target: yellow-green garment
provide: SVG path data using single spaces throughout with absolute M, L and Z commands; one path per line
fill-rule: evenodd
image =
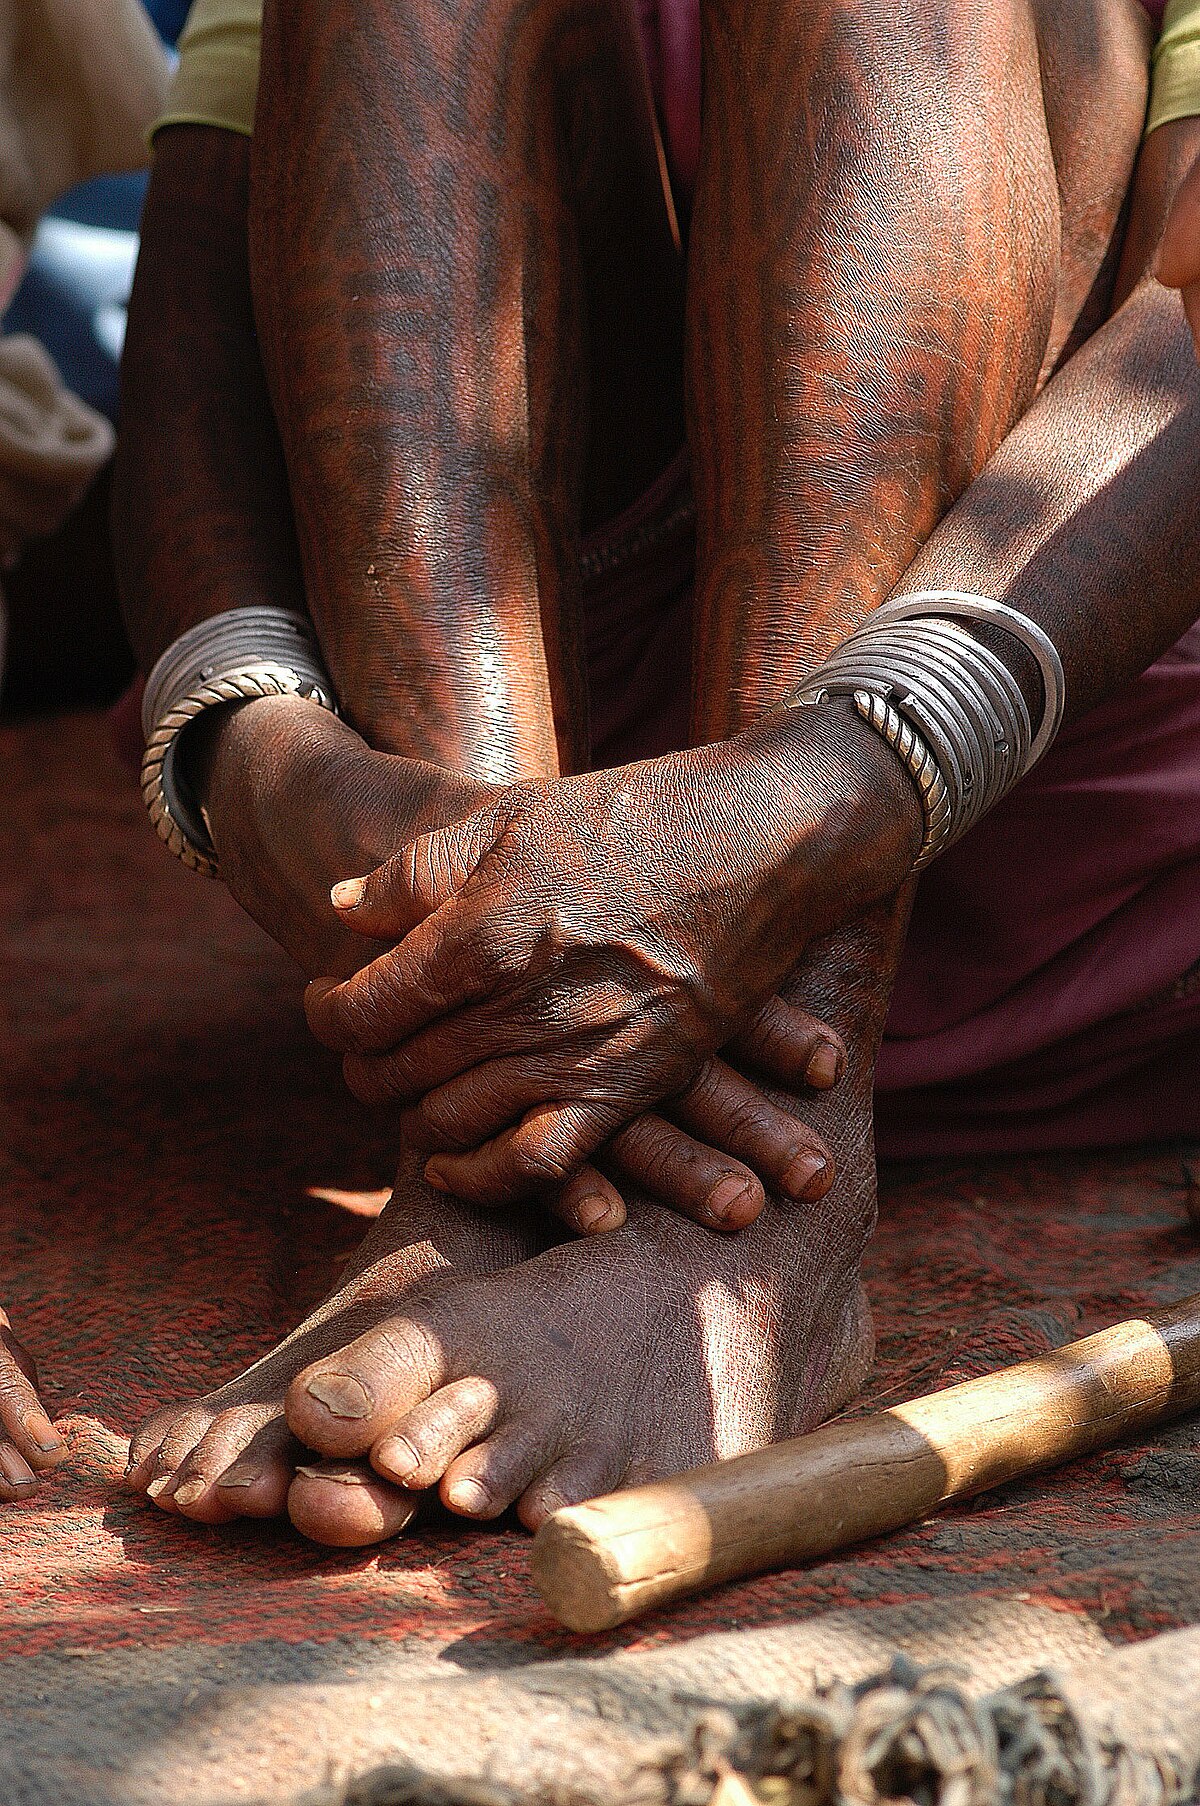
M 180 45 L 180 63 L 160 126 L 173 123 L 207 124 L 247 134 L 252 131 L 257 89 L 262 0 L 195 0 Z M 1147 131 L 1180 117 L 1200 115 L 1200 0 L 1168 0 L 1162 34 L 1156 49 Z
M 1147 132 L 1173 120 L 1200 114 L 1200 0 L 1169 0 L 1164 16 L 1163 29 L 1155 51 Z

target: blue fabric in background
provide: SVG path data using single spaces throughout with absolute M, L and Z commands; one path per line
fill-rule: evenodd
M 143 173 L 98 178 L 64 195 L 38 228 L 26 274 L 3 318 L 3 331 L 32 333 L 49 349 L 68 386 L 115 422 L 117 408 L 119 359 L 124 336 L 125 313 L 137 248 L 137 233 L 148 177 Z M 192 0 L 142 0 L 166 44 L 175 45 Z

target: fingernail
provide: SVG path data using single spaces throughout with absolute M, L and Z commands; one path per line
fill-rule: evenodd
M 451 1189 L 431 1160 L 424 1169 L 424 1176 L 427 1183 L 440 1193 L 449 1194 Z
M 749 1200 L 753 1194 L 753 1187 L 747 1180 L 731 1173 L 721 1180 L 713 1189 L 706 1201 L 706 1213 L 715 1221 L 721 1223 L 738 1220 L 744 1213 L 736 1209 L 739 1201 Z
M 197 1477 L 185 1482 L 177 1488 L 173 1496 L 175 1502 L 181 1509 L 190 1506 L 199 1500 L 207 1490 L 207 1482 L 201 1478 Z
M 807 1065 L 805 1075 L 808 1083 L 815 1088 L 824 1089 L 832 1087 L 841 1075 L 842 1061 L 841 1050 L 832 1043 L 822 1042 L 814 1050 Z
M 784 1191 L 794 1199 L 812 1199 L 823 1195 L 828 1188 L 828 1163 L 823 1157 L 811 1152 L 804 1152 L 797 1156 L 783 1174 L 781 1184 Z
M 152 1480 L 146 1487 L 147 1495 L 152 1499 L 157 1500 L 161 1495 L 172 1483 L 175 1475 L 166 1475 Z
M 23 1418 L 24 1428 L 39 1450 L 47 1454 L 57 1452 L 65 1446 L 63 1440 L 55 1430 L 46 1415 L 40 1411 L 32 1411 Z
M 481 1484 L 471 1479 L 461 1479 L 452 1483 L 447 1491 L 447 1500 L 454 1507 L 470 1515 L 478 1515 L 489 1509 L 491 1502 L 488 1494 Z
M 575 1214 L 578 1225 L 585 1234 L 597 1231 L 611 1218 L 610 1228 L 618 1227 L 625 1219 L 623 1213 L 618 1211 L 612 1200 L 597 1194 L 589 1194 L 575 1206 Z
M 217 1484 L 219 1488 L 246 1488 L 251 1486 L 260 1478 L 258 1470 L 250 1466 L 236 1463 L 218 1478 Z
M 361 877 L 339 882 L 332 887 L 331 898 L 335 906 L 341 909 L 355 908 L 361 901 L 365 887 L 365 882 Z
M 15 1449 L 0 1444 L 0 1469 L 6 1481 L 13 1486 L 33 1486 L 36 1482 L 36 1477 L 28 1465 Z
M 306 1384 L 306 1391 L 335 1417 L 353 1420 L 366 1418 L 373 1408 L 373 1399 L 363 1384 L 348 1373 L 328 1372 L 313 1377 Z
M 348 1464 L 340 1466 L 331 1464 L 324 1466 L 297 1465 L 296 1472 L 312 1479 L 350 1486 L 365 1486 L 371 1484 L 371 1476 L 365 1473 L 362 1468 Z
M 421 1458 L 408 1440 L 398 1436 L 390 1439 L 375 1451 L 375 1464 L 385 1470 L 388 1476 L 401 1483 L 421 1466 Z

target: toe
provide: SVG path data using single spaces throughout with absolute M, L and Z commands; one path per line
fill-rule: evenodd
M 384 1477 L 412 1490 L 436 1485 L 455 1456 L 492 1431 L 499 1417 L 500 1401 L 496 1386 L 481 1377 L 467 1377 L 441 1387 L 433 1396 L 406 1414 L 371 1448 L 371 1465 Z
M 174 1508 L 194 1521 L 212 1524 L 228 1522 L 240 1516 L 265 1517 L 281 1515 L 286 1509 L 287 1495 L 299 1449 L 276 1406 L 248 1406 L 222 1412 L 178 1468 L 170 1494 Z
M 534 1532 L 554 1511 L 595 1498 L 614 1489 L 623 1478 L 623 1463 L 614 1449 L 593 1448 L 577 1451 L 552 1464 L 525 1490 L 518 1503 L 518 1514 L 527 1528 Z
M 440 1495 L 448 1508 L 463 1516 L 484 1520 L 498 1517 L 521 1495 L 554 1456 L 550 1430 L 526 1424 L 504 1426 L 484 1442 L 466 1451 L 450 1464 L 441 1484 Z
M 25 1459 L 13 1445 L 6 1441 L 0 1441 L 0 1502 L 15 1502 L 31 1497 L 39 1484 L 38 1477 Z
M 365 1454 L 403 1415 L 431 1396 L 445 1378 L 443 1355 L 438 1337 L 427 1325 L 410 1317 L 392 1317 L 334 1354 L 305 1368 L 289 1386 L 286 1416 L 293 1432 L 306 1447 L 333 1458 Z
M 128 1483 L 145 1492 L 150 1499 L 163 1510 L 173 1513 L 178 1510 L 173 1497 L 177 1477 L 180 1469 L 207 1432 L 212 1421 L 209 1414 L 193 1408 L 182 1412 L 169 1424 L 157 1448 L 152 1449 L 128 1474 Z
M 344 1461 L 304 1465 L 297 1469 L 287 1499 L 288 1514 L 296 1530 L 314 1542 L 337 1547 L 361 1547 L 387 1540 L 404 1529 L 418 1509 L 418 1499 L 374 1476 L 364 1464 Z

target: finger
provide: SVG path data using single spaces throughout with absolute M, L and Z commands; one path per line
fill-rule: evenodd
M 5 1326 L 0 1332 L 0 1433 L 10 1442 L 23 1463 L 36 1472 L 43 1472 L 58 1466 L 67 1455 L 67 1444 L 51 1423 L 39 1399 L 25 1365 L 32 1366 L 17 1343 Z
M 446 829 L 437 829 L 414 840 L 369 874 L 345 879 L 332 887 L 331 900 L 345 926 L 372 938 L 400 939 L 445 902 L 460 892 L 494 838 L 494 823 L 491 810 Z
M 434 1155 L 426 1165 L 425 1176 L 429 1183 L 480 1207 L 532 1200 L 565 1183 L 620 1126 L 620 1115 L 610 1106 L 556 1102 L 529 1112 L 521 1122 L 482 1146 L 467 1152 Z
M 728 1044 L 732 1054 L 771 1081 L 787 1089 L 798 1090 L 807 1085 L 817 1089 L 830 1089 L 844 1074 L 847 1058 L 845 1046 L 836 1030 L 777 996 L 770 998 L 747 1028 Z
M 835 1175 L 834 1160 L 823 1140 L 807 1125 L 773 1103 L 756 1086 L 719 1059 L 709 1061 L 684 1094 L 672 1104 L 670 1114 L 704 1141 L 737 1156 L 795 1202 L 814 1202 L 828 1193 Z
M 1154 274 L 1164 286 L 1182 288 L 1200 280 L 1200 159 L 1176 191 L 1155 263 Z
M 429 1137 L 430 1151 L 474 1146 L 518 1120 L 525 1110 L 553 1095 L 562 1078 L 545 1060 L 535 1061 L 527 1052 L 530 1032 L 511 1011 L 485 1006 L 458 1011 L 382 1054 L 347 1054 L 342 1065 L 347 1085 L 359 1100 L 370 1105 L 394 1101 L 416 1103 L 412 1132 Z
M 758 1217 L 766 1200 L 760 1179 L 740 1161 L 694 1139 L 679 1126 L 649 1112 L 621 1131 L 612 1141 L 607 1155 L 620 1174 L 662 1203 L 709 1228 L 729 1232 L 742 1229 Z
M 547 1207 L 578 1235 L 602 1234 L 621 1227 L 627 1219 L 625 1203 L 618 1189 L 591 1164 L 585 1164 L 559 1191 L 547 1194 Z
M 319 1041 L 341 1053 L 381 1053 L 398 1046 L 432 1022 L 490 995 L 505 973 L 500 938 L 478 899 L 454 898 L 441 906 L 416 926 L 396 945 L 341 983 L 325 978 L 314 979 L 305 990 L 305 1008 L 310 1028 Z

